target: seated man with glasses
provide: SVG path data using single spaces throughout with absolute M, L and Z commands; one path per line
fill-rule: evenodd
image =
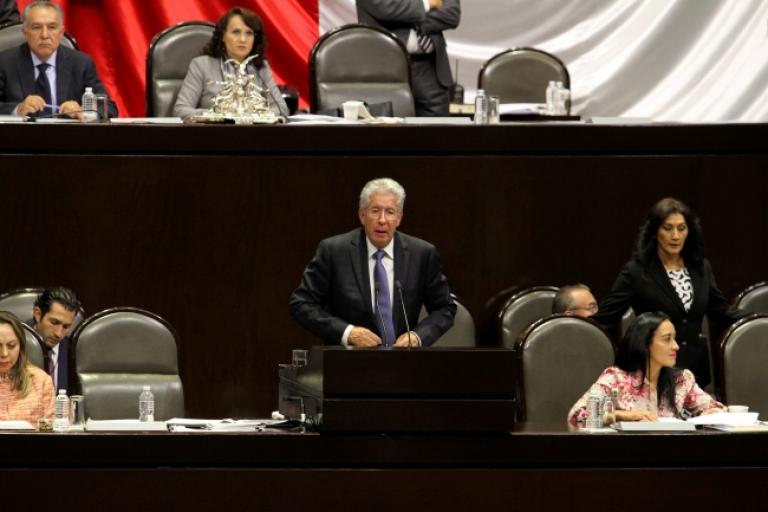
M 587 318 L 597 313 L 598 309 L 597 301 L 591 292 L 588 286 L 581 284 L 564 286 L 559 290 L 554 299 L 552 309 L 552 314 L 563 314 Z
M 88 86 L 96 94 L 107 94 L 99 78 L 93 60 L 84 53 L 59 45 L 65 33 L 63 12 L 58 5 L 48 1 L 35 0 L 26 5 L 22 14 L 22 32 L 26 42 L 19 46 L 0 53 L 0 114 L 51 116 L 62 113 L 74 118 L 82 119 L 81 97 Z M 117 117 L 117 106 L 109 100 L 108 117 Z
M 290 306 L 291 315 L 297 322 L 327 343 L 364 347 L 386 346 L 413 347 L 430 345 L 452 326 L 457 308 L 450 295 L 446 277 L 442 273 L 439 254 L 435 247 L 427 242 L 396 231 L 402 221 L 405 192 L 400 184 L 390 178 L 379 178 L 366 183 L 360 195 L 358 214 L 362 227 L 321 241 L 314 257 L 305 270 L 301 282 L 291 297 Z M 419 323 L 418 318 L 422 304 L 429 315 Z

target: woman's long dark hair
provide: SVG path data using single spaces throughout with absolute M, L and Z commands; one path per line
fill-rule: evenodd
M 657 257 L 658 245 L 657 235 L 659 228 L 670 214 L 678 213 L 684 216 L 688 229 L 688 235 L 682 249 L 682 256 L 687 266 L 692 266 L 700 270 L 703 263 L 703 249 L 701 227 L 699 220 L 685 203 L 675 198 L 664 198 L 654 204 L 640 228 L 633 255 L 634 259 L 646 266 Z
M 666 314 L 661 312 L 648 312 L 640 315 L 632 322 L 619 344 L 614 365 L 627 372 L 641 371 L 641 381 L 645 379 L 650 357 L 649 348 L 652 342 L 654 334 L 662 322 L 671 320 Z M 661 367 L 657 386 L 658 406 L 665 400 L 672 409 L 676 411 L 675 400 L 675 383 L 680 371 L 675 368 Z
M 248 9 L 240 7 L 235 7 L 228 10 L 216 23 L 213 36 L 203 49 L 203 54 L 218 58 L 227 58 L 226 48 L 223 38 L 229 22 L 232 17 L 237 15 L 241 16 L 244 22 L 254 33 L 254 43 L 249 55 L 259 54 L 256 58 L 251 61 L 256 68 L 262 68 L 264 61 L 264 51 L 267 45 L 266 38 L 262 21 L 256 13 Z

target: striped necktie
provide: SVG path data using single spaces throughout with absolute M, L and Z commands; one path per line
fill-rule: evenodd
M 420 49 L 423 53 L 430 53 L 434 51 L 435 46 L 430 35 L 426 32 L 420 28 L 416 28 L 417 42 Z

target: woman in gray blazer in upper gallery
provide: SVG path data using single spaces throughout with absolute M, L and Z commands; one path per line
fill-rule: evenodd
M 262 22 L 256 13 L 241 7 L 234 7 L 217 21 L 212 38 L 203 49 L 203 54 L 192 60 L 174 106 L 174 115 L 185 118 L 204 111 L 210 108 L 212 99 L 223 87 L 216 83 L 224 80 L 224 73 L 235 73 L 236 69 L 234 63 L 224 64 L 229 58 L 241 62 L 253 55 L 258 55 L 247 65 L 247 73 L 257 76 L 257 85 L 266 90 L 266 97 L 271 110 L 277 115 L 288 116 L 289 111 L 273 78 L 271 69 L 264 55 L 266 39 Z

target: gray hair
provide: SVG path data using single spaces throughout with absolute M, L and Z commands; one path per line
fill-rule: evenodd
M 576 284 L 564 286 L 559 289 L 554 298 L 552 306 L 552 314 L 558 314 L 565 313 L 574 309 L 576 309 L 576 305 L 571 294 L 575 291 L 581 289 L 591 292 L 590 288 L 586 285 L 579 283 Z
M 60 22 L 63 26 L 64 20 L 64 13 L 61 7 L 57 4 L 47 0 L 35 0 L 26 5 L 22 12 L 21 19 L 24 27 L 28 27 L 27 20 L 31 9 L 36 8 L 51 8 L 57 11 L 60 19 Z
M 398 211 L 403 211 L 406 194 L 404 188 L 396 181 L 390 178 L 378 178 L 367 182 L 360 193 L 359 206 L 360 209 L 367 209 L 372 195 L 376 193 L 391 194 L 395 195 L 398 199 L 397 204 Z

